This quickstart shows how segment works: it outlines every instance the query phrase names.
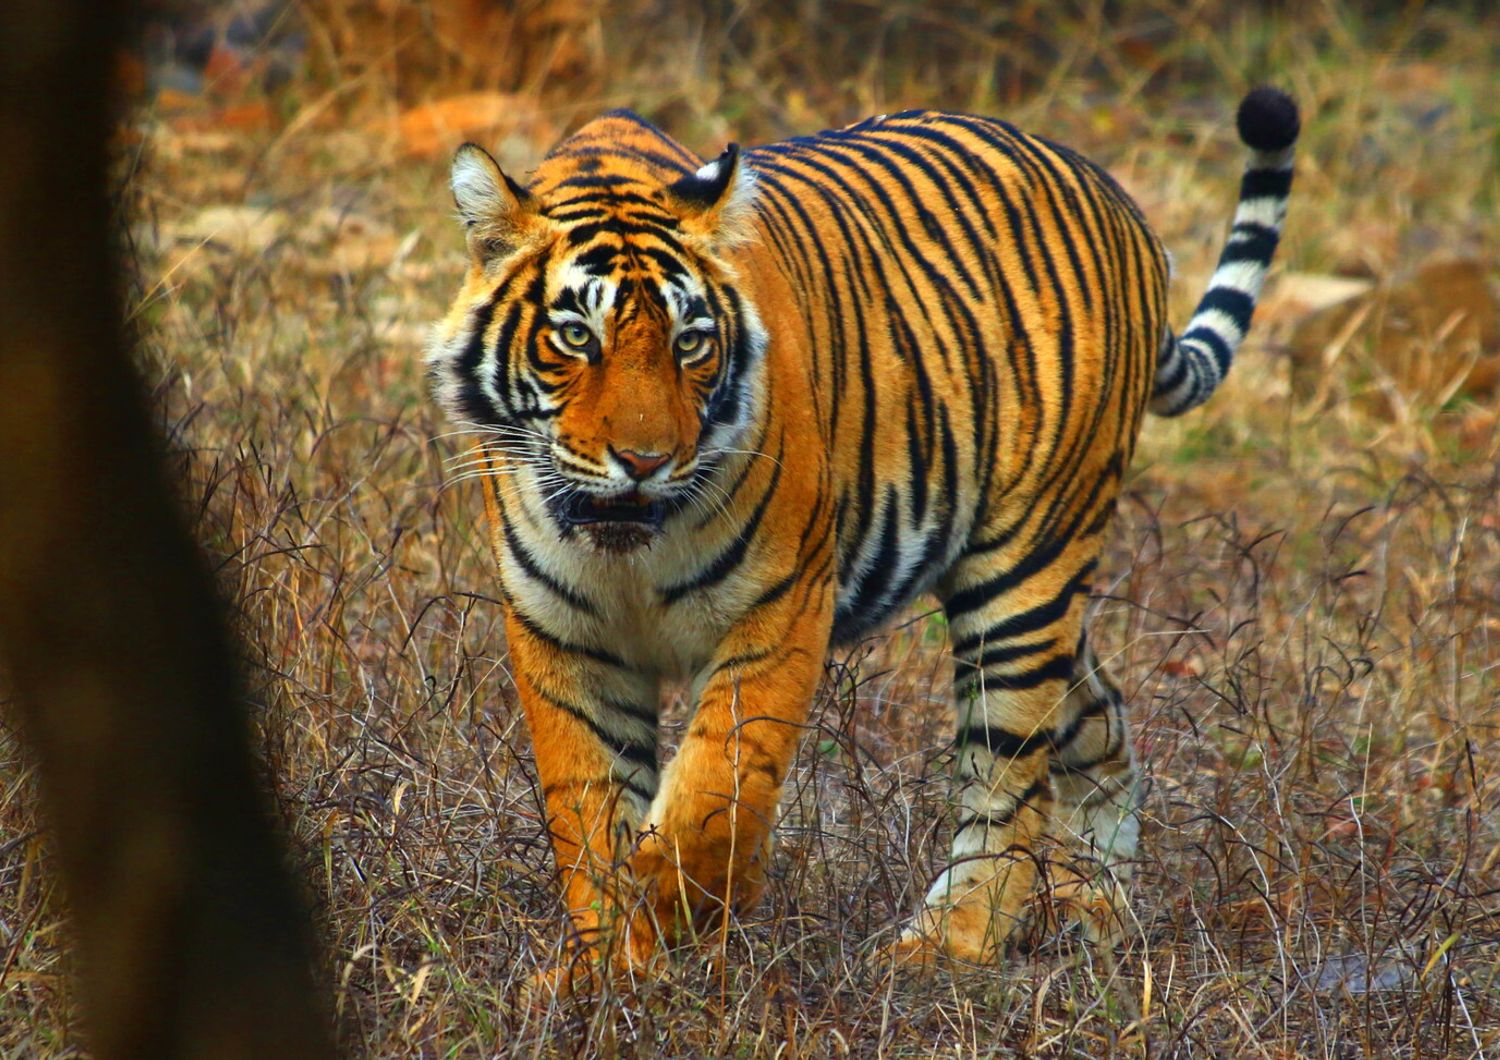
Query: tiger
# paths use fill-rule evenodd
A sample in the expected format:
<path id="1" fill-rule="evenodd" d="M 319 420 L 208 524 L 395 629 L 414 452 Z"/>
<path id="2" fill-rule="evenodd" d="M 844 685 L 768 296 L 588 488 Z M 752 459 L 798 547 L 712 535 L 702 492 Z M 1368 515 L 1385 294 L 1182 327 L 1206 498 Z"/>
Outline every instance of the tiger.
<path id="1" fill-rule="evenodd" d="M 753 908 L 767 884 L 778 805 L 831 648 L 856 643 L 925 592 L 935 595 L 947 620 L 957 715 L 951 856 L 886 948 L 900 961 L 997 962 L 1051 879 L 1087 908 L 1121 911 L 1140 832 L 1140 789 L 1122 692 L 1090 644 L 1084 622 L 1091 583 L 1146 411 L 1175 417 L 1204 402 L 1224 378 L 1246 333 L 1284 224 L 1300 121 L 1295 103 L 1278 89 L 1255 88 L 1239 104 L 1236 127 L 1249 153 L 1229 234 L 1205 294 L 1181 335 L 1168 325 L 1169 256 L 1134 201 L 1105 171 L 1072 150 L 994 118 L 918 109 L 703 159 L 632 111 L 610 111 L 559 142 L 523 184 L 472 142 L 456 151 L 449 179 L 469 258 L 459 294 L 430 337 L 427 362 L 433 395 L 472 443 L 458 470 L 479 479 L 515 690 L 531 736 L 574 963 L 643 968 L 687 931 L 721 925 Z M 691 715 L 674 757 L 660 761 L 658 723 L 666 684 L 685 689 Z M 1052 849 L 1068 849 L 1070 871 L 1048 876 Z"/>

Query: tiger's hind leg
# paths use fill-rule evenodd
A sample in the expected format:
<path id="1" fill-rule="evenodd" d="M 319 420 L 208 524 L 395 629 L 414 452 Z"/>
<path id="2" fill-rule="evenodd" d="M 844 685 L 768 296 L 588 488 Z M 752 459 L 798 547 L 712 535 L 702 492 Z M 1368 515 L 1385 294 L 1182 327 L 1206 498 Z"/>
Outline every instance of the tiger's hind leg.
<path id="1" fill-rule="evenodd" d="M 1013 534 L 999 549 L 977 549 L 959 561 L 942 592 L 952 638 L 958 718 L 956 775 L 958 814 L 949 863 L 929 890 L 923 908 L 894 947 L 897 957 L 926 959 L 940 952 L 971 961 L 993 961 L 1031 908 L 1039 875 L 1047 886 L 1046 908 L 1078 921 L 1089 939 L 1111 946 L 1120 936 L 1127 878 L 1138 835 L 1135 775 L 1121 692 L 1099 662 L 1082 631 L 1089 576 L 1094 568 L 1099 539 L 1093 534 L 1061 544 Z"/>
<path id="2" fill-rule="evenodd" d="M 1085 538 L 1060 545 L 1012 535 L 1010 547 L 980 548 L 959 560 L 941 593 L 947 612 L 955 666 L 954 691 L 958 715 L 956 779 L 958 814 L 948 865 L 930 888 L 922 909 L 892 949 L 897 959 L 926 961 L 940 953 L 975 962 L 994 961 L 1028 911 L 1051 832 L 1054 800 L 1053 747 L 1068 747 L 1085 701 L 1072 694 L 1088 577 L 1093 568 L 1098 544 Z M 1061 776 L 1072 791 L 1072 775 Z"/>
<path id="3" fill-rule="evenodd" d="M 1126 890 L 1139 837 L 1139 790 L 1122 693 L 1083 635 L 1074 658 L 1073 683 L 1068 694 L 1068 712 L 1074 720 L 1054 748 L 1049 767 L 1056 802 L 1051 830 L 1062 846 L 1061 857 L 1048 874 L 1052 899 L 1075 917 L 1090 941 L 1112 946 L 1121 936 L 1127 900 Z"/>

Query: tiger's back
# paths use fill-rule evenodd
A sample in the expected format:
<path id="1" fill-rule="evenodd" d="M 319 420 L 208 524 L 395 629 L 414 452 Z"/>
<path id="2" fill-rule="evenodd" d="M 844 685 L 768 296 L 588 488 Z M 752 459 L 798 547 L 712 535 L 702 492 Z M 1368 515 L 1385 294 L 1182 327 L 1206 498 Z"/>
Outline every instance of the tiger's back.
<path id="1" fill-rule="evenodd" d="M 1049 523 L 1069 504 L 1089 502 L 1067 493 L 1087 476 L 1117 477 L 1128 462 L 1149 393 L 1165 317 L 1166 255 L 1134 205 L 1111 178 L 1079 156 L 991 119 L 915 110 L 750 151 L 765 248 L 802 296 L 794 307 L 809 338 L 806 387 L 834 462 L 838 537 L 836 639 L 850 640 L 873 628 L 914 595 L 933 587 L 982 524 Z"/>

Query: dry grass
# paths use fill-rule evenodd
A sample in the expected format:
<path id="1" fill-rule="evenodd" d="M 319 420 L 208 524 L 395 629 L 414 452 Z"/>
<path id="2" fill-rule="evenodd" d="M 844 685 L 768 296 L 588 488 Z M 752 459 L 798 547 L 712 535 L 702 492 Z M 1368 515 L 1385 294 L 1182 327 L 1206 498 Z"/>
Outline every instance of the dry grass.
<path id="1" fill-rule="evenodd" d="M 1239 159 L 1226 116 L 1249 79 L 1282 82 L 1303 102 L 1306 132 L 1281 269 L 1392 278 L 1434 248 L 1466 249 L 1488 264 L 1500 242 L 1500 104 L 1493 90 L 1500 32 L 1495 16 L 1405 12 L 1365 25 L 1350 6 L 1326 5 L 1300 23 L 1263 21 L 1212 4 L 1076 5 L 1050 23 L 1024 4 L 970 32 L 958 3 L 876 21 L 884 35 L 840 36 L 866 4 L 753 3 L 639 30 L 582 2 L 536 32 L 568 44 L 563 67 L 479 73 L 439 46 L 413 6 L 325 2 L 305 10 L 312 66 L 272 100 L 269 129 L 238 129 L 224 112 L 147 106 L 132 116 L 126 198 L 139 279 L 130 304 L 190 510 L 239 617 L 270 769 L 326 939 L 339 1029 L 349 1050 L 384 1055 L 967 1055 L 1027 1051 L 1046 1055 L 1473 1056 L 1500 1050 L 1500 460 L 1495 396 L 1402 392 L 1380 363 L 1371 319 L 1325 350 L 1316 395 L 1293 399 L 1288 358 L 1300 311 L 1274 296 L 1224 393 L 1183 422 L 1150 422 L 1098 585 L 1097 639 L 1128 691 L 1150 795 L 1129 941 L 1112 971 L 1066 939 L 1043 939 L 1002 966 L 922 979 L 890 975 L 870 951 L 915 904 L 946 850 L 947 665 L 941 620 L 915 608 L 905 624 L 833 659 L 789 787 L 773 886 L 755 917 L 680 953 L 660 980 L 527 1014 L 513 1004 L 516 985 L 554 958 L 562 931 L 527 737 L 512 694 L 476 497 L 466 485 L 444 490 L 445 428 L 425 396 L 419 359 L 423 328 L 447 302 L 460 265 L 439 162 L 400 158 L 390 119 L 397 107 L 457 89 L 500 89 L 531 105 L 534 120 L 501 144 L 519 169 L 547 147 L 524 130 L 565 127 L 608 105 L 635 104 L 707 153 L 730 135 L 756 140 L 910 103 L 946 103 L 1000 113 L 1086 151 L 1124 179 L 1177 255 L 1179 321 L 1203 285 L 1225 228 Z M 86 1049 L 68 988 L 66 933 L 24 757 L 0 736 L 0 1053 L 64 1057 Z M 359 52 L 358 18 L 385 18 L 385 35 Z M 862 45 L 858 63 L 819 60 Z"/>

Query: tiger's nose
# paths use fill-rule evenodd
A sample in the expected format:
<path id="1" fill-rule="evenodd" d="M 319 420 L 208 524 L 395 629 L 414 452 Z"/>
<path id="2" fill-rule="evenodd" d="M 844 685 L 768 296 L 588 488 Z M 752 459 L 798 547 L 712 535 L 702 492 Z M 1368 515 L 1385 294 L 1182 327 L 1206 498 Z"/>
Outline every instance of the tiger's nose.
<path id="1" fill-rule="evenodd" d="M 662 453 L 644 453 L 631 450 L 613 451 L 616 458 L 623 466 L 628 476 L 636 481 L 641 481 L 668 462 L 670 454 Z"/>

